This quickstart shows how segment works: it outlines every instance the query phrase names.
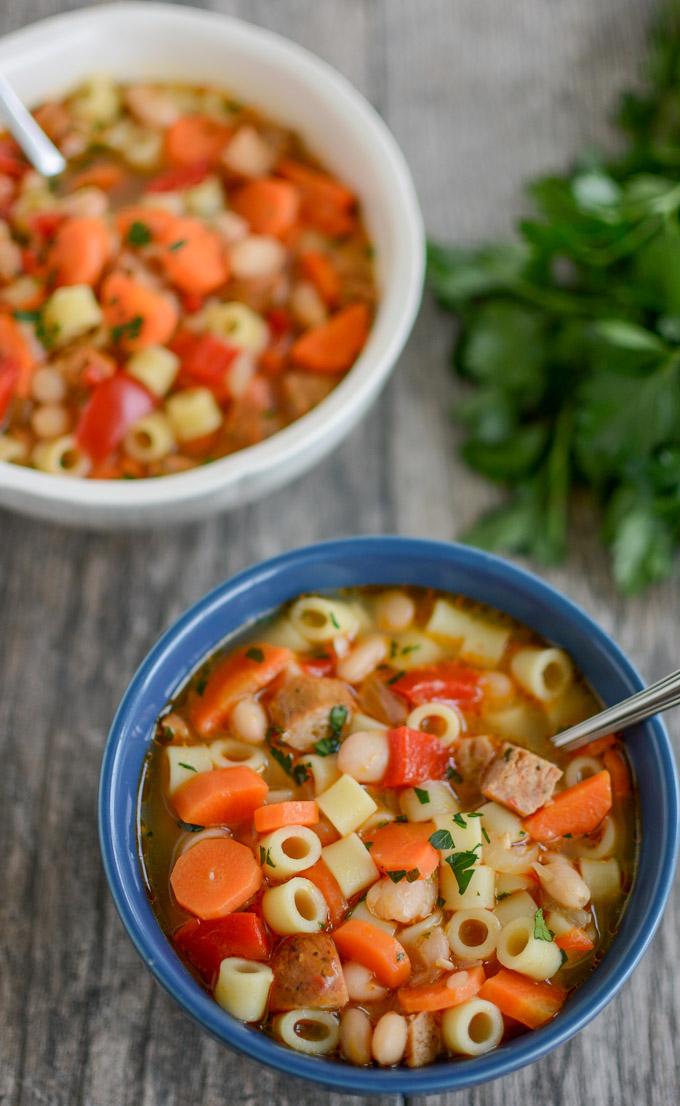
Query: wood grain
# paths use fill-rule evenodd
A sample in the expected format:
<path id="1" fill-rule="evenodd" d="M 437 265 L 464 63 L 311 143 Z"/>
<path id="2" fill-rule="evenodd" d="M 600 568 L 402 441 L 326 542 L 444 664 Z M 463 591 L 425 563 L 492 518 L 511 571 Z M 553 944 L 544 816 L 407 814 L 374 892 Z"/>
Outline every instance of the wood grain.
<path id="1" fill-rule="evenodd" d="M 160 631 L 207 589 L 247 563 L 306 542 L 341 534 L 391 532 L 455 538 L 492 494 L 459 464 L 449 413 L 457 391 L 446 369 L 451 323 L 426 302 L 401 366 L 374 411 L 334 455 L 294 486 L 257 505 L 193 528 L 132 536 L 96 536 L 76 533 L 0 513 L 0 885 L 0 1104 L 6 1106 L 221 1106 L 225 1102 L 340 1106 L 353 1100 L 282 1078 L 224 1050 L 193 1026 L 142 970 L 108 897 L 98 855 L 95 817 L 97 774 L 106 729 L 129 676 Z M 372 100 L 390 124 L 410 161 L 431 233 L 471 241 L 506 229 L 522 203 L 521 182 L 530 173 L 561 164 L 586 144 L 608 141 L 607 119 L 619 87 L 635 78 L 652 5 L 649 0 L 320 0 L 217 0 L 203 6 L 244 16 L 296 39 L 336 65 Z M 677 895 L 651 950 L 629 985 L 587 1032 L 533 1067 L 475 1091 L 433 1098 L 433 1106 L 496 1106 L 532 1102 L 563 1106 L 671 1106 L 679 1100 L 680 991 L 674 971 L 680 934 Z M 593 519 L 585 508 L 577 514 L 570 562 L 544 575 L 596 615 L 650 678 L 678 666 L 680 577 L 638 600 L 625 602 L 613 592 Z M 62 0 L 6 0 L 0 11 L 0 32 L 79 5 Z"/>

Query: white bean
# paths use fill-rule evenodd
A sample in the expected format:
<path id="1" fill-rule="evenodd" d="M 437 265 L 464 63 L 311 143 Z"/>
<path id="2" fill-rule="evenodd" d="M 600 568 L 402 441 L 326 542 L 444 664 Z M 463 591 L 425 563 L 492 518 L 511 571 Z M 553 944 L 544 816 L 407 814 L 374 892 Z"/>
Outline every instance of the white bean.
<path id="1" fill-rule="evenodd" d="M 495 671 L 488 671 L 480 675 L 479 682 L 483 692 L 485 705 L 494 707 L 505 705 L 515 697 L 515 687 L 512 680 L 503 672 Z"/>
<path id="2" fill-rule="evenodd" d="M 236 738 L 249 744 L 260 744 L 264 742 L 267 728 L 267 715 L 261 704 L 251 695 L 238 701 L 231 712 L 230 721 L 230 728 Z"/>
<path id="3" fill-rule="evenodd" d="M 213 227 L 227 245 L 231 245 L 244 239 L 248 236 L 249 230 L 247 221 L 240 216 L 235 212 L 229 210 L 220 213 L 213 219 L 212 223 Z"/>
<path id="4" fill-rule="evenodd" d="M 387 769 L 389 760 L 389 744 L 386 732 L 376 731 L 359 731 L 349 736 L 343 743 L 338 754 L 338 767 L 341 773 L 345 773 L 361 783 L 377 782 L 383 778 Z"/>
<path id="5" fill-rule="evenodd" d="M 285 263 L 286 257 L 286 250 L 282 243 L 273 237 L 262 235 L 250 235 L 232 246 L 230 254 L 232 274 L 236 279 L 259 279 L 272 278 L 280 273 Z"/>
<path id="6" fill-rule="evenodd" d="M 297 322 L 304 328 L 312 328 L 325 322 L 327 315 L 326 307 L 315 287 L 307 281 L 299 281 L 293 287 L 290 298 L 290 304 L 291 310 Z"/>
<path id="7" fill-rule="evenodd" d="M 340 1037 L 340 1044 L 343 1055 L 352 1063 L 358 1066 L 367 1066 L 371 1061 L 371 1045 L 373 1032 L 370 1019 L 366 1012 L 356 1007 L 350 1007 L 341 1014 Z"/>
<path id="8" fill-rule="evenodd" d="M 391 590 L 381 594 L 376 601 L 375 610 L 375 617 L 380 628 L 388 632 L 398 632 L 404 630 L 412 623 L 415 613 L 415 605 L 410 596 L 400 590 Z"/>
<path id="9" fill-rule="evenodd" d="M 269 173 L 276 158 L 276 154 L 255 129 L 250 126 L 242 126 L 234 135 L 222 155 L 222 163 L 232 172 L 248 178 L 255 178 L 264 176 Z"/>
<path id="10" fill-rule="evenodd" d="M 372 1054 L 376 1062 L 382 1066 L 391 1066 L 399 1063 L 403 1056 L 407 1044 L 408 1027 L 406 1019 L 401 1015 L 394 1012 L 388 1012 L 381 1017 L 375 1026 L 372 1043 Z"/>
<path id="11" fill-rule="evenodd" d="M 66 383 L 61 373 L 56 369 L 48 366 L 44 366 L 36 370 L 31 383 L 31 392 L 34 399 L 41 403 L 49 404 L 61 402 L 66 393 Z"/>
<path id="12" fill-rule="evenodd" d="M 379 984 L 370 970 L 357 962 L 350 961 L 343 964 L 343 973 L 350 1000 L 358 1002 L 370 1002 L 377 1001 L 386 997 L 389 990 Z"/>
<path id="13" fill-rule="evenodd" d="M 340 662 L 337 666 L 337 675 L 342 679 L 354 684 L 361 682 L 384 660 L 387 654 L 387 642 L 384 636 L 379 634 L 374 634 L 365 638 L 354 647 Z"/>
<path id="14" fill-rule="evenodd" d="M 37 437 L 47 440 L 59 437 L 67 433 L 69 426 L 69 414 L 65 407 L 59 404 L 46 404 L 37 408 L 33 413 L 31 419 L 32 428 Z"/>
<path id="15" fill-rule="evenodd" d="M 536 873 L 543 888 L 557 903 L 571 909 L 582 909 L 590 899 L 591 895 L 588 886 L 571 864 L 562 857 L 555 857 L 545 864 L 534 863 L 533 868 Z"/>
<path id="16" fill-rule="evenodd" d="M 165 128 L 173 124 L 180 117 L 180 110 L 175 100 L 169 95 L 158 89 L 143 85 L 130 87 L 125 94 L 125 100 L 132 113 L 141 124 L 154 128 Z"/>

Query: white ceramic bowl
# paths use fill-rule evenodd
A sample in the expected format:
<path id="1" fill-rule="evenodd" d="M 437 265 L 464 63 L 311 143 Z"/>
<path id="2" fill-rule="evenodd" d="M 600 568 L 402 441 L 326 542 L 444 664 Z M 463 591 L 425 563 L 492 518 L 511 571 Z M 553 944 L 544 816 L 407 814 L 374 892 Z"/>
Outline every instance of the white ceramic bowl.
<path id="1" fill-rule="evenodd" d="M 298 131 L 321 160 L 356 189 L 375 248 L 381 300 L 369 341 L 353 369 L 320 406 L 264 442 L 187 473 L 137 481 L 92 481 L 49 475 L 0 461 L 0 505 L 31 515 L 72 525 L 103 529 L 189 521 L 250 501 L 293 479 L 330 451 L 361 417 L 380 390 L 405 344 L 419 305 L 424 269 L 424 232 L 410 173 L 395 140 L 372 107 L 343 77 L 309 52 L 277 35 L 235 19 L 175 5 L 139 2 L 89 8 L 38 23 L 0 40 L 0 67 L 29 106 L 64 92 L 93 71 L 106 71 L 121 79 L 170 79 L 216 84 Z"/>

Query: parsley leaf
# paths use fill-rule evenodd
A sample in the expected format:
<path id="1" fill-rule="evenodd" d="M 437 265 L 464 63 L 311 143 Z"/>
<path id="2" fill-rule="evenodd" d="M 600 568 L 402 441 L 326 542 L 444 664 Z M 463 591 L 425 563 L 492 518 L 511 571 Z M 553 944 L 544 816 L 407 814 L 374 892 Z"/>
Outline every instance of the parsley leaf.
<path id="1" fill-rule="evenodd" d="M 435 848 L 439 850 L 449 850 L 454 848 L 454 843 L 451 833 L 445 829 L 438 829 L 428 839 L 433 846 Z"/>
<path id="2" fill-rule="evenodd" d="M 467 828 L 467 823 L 465 819 L 461 813 L 457 812 L 452 817 L 453 822 L 458 826 L 463 829 Z"/>
<path id="3" fill-rule="evenodd" d="M 319 755 L 323 757 L 336 753 L 340 747 L 340 736 L 348 716 L 348 709 L 343 705 L 336 705 L 330 710 L 329 717 L 330 735 L 318 741 L 314 746 L 315 752 Z"/>
<path id="4" fill-rule="evenodd" d="M 445 858 L 445 862 L 450 866 L 456 880 L 460 894 L 463 894 L 467 889 L 473 877 L 478 857 L 475 849 L 452 853 Z"/>
<path id="5" fill-rule="evenodd" d="M 111 328 L 111 339 L 115 344 L 123 340 L 131 340 L 139 337 L 144 322 L 144 318 L 140 315 L 137 315 L 123 323 L 115 325 Z"/>
<path id="6" fill-rule="evenodd" d="M 194 766 L 189 764 L 185 762 L 178 762 L 178 766 L 183 768 L 192 772 L 197 772 L 197 770 Z"/>
<path id="7" fill-rule="evenodd" d="M 305 782 L 309 777 L 308 768 L 302 763 L 294 765 L 292 755 L 285 752 L 271 742 L 269 734 L 267 738 L 271 755 L 284 771 L 288 775 L 299 785 Z"/>
<path id="8" fill-rule="evenodd" d="M 264 659 L 264 651 L 259 647 L 253 646 L 248 648 L 245 654 L 247 658 L 257 663 L 263 663 Z"/>
<path id="9" fill-rule="evenodd" d="M 545 921 L 542 907 L 538 908 L 534 916 L 534 921 L 533 934 L 535 939 L 549 942 L 553 941 L 554 936 L 553 932 L 549 929 Z"/>
<path id="10" fill-rule="evenodd" d="M 182 831 L 193 833 L 202 831 L 205 827 L 203 825 L 188 823 L 178 819 L 177 824 Z"/>
<path id="11" fill-rule="evenodd" d="M 393 883 L 397 883 L 401 881 L 406 875 L 406 870 L 395 870 L 393 871 L 389 871 L 386 873 L 389 878 Z"/>
<path id="12" fill-rule="evenodd" d="M 414 786 L 413 790 L 420 804 L 424 805 L 430 803 L 430 796 L 429 792 L 425 789 L 421 789 Z"/>
<path id="13" fill-rule="evenodd" d="M 276 864 L 272 861 L 271 854 L 271 848 L 266 848 L 261 845 L 259 849 L 260 864 L 269 866 L 271 868 L 275 868 Z"/>
<path id="14" fill-rule="evenodd" d="M 142 246 L 148 244 L 152 241 L 152 234 L 148 225 L 140 221 L 133 221 L 129 228 L 126 238 L 129 244 L 135 246 Z"/>

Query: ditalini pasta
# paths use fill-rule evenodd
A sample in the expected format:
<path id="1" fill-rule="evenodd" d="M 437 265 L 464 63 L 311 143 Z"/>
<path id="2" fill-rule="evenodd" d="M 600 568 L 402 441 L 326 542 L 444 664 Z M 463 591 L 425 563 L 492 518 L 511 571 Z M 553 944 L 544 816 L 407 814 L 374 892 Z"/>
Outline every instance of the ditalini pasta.
<path id="1" fill-rule="evenodd" d="M 39 176 L 8 133 L 0 133 L 2 151 L 0 235 L 0 460 L 71 478 L 132 479 L 172 475 L 261 442 L 320 404 L 353 367 L 368 337 L 377 300 L 372 253 L 355 192 L 311 158 L 298 135 L 216 88 L 165 83 L 122 83 L 98 75 L 61 98 L 40 105 L 34 115 L 67 160 L 65 172 L 49 181 Z M 362 644 L 350 666 L 370 663 L 377 646 Z M 303 642 L 314 633 L 311 612 Z M 322 597 L 307 597 L 313 603 L 334 605 Z M 396 608 L 398 625 L 405 623 L 403 610 Z"/>
<path id="2" fill-rule="evenodd" d="M 592 713 L 598 704 L 567 655 L 501 614 L 457 597 L 411 588 L 367 588 L 337 595 L 303 595 L 208 658 L 159 719 L 141 783 L 139 835 L 141 861 L 156 915 L 184 962 L 228 1015 L 259 1027 L 289 1049 L 361 1065 L 423 1065 L 443 1058 L 481 1056 L 518 1032 L 547 1023 L 594 968 L 613 938 L 633 879 L 637 816 L 634 784 L 622 745 L 613 734 L 572 755 L 554 751 L 548 739 L 559 719 Z M 136 366 L 160 393 L 171 385 L 173 362 L 152 352 Z M 211 313 L 211 327 L 233 324 L 243 343 L 256 343 L 258 327 L 243 310 Z M 217 198 L 208 190 L 194 201 L 209 207 Z"/>

